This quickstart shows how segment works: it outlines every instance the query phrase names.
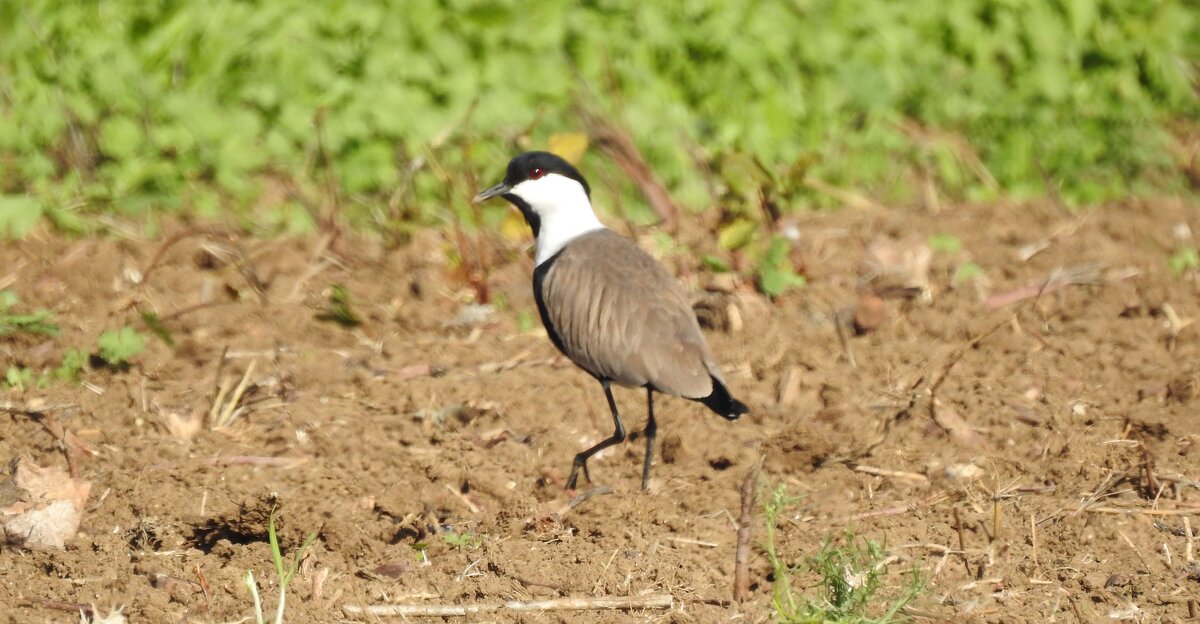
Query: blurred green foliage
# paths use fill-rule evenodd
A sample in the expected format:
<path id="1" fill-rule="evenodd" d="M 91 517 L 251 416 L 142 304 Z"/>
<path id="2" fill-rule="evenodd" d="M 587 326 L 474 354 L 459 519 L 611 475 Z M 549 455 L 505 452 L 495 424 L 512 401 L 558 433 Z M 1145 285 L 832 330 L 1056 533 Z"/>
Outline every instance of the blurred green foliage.
<path id="1" fill-rule="evenodd" d="M 21 333 L 36 335 L 56 336 L 59 332 L 59 328 L 52 320 L 52 315 L 50 311 L 43 309 L 26 313 L 18 313 L 13 310 L 20 304 L 20 298 L 16 293 L 8 289 L 0 290 L 0 337 L 10 334 Z"/>
<path id="2" fill-rule="evenodd" d="M 806 179 L 891 200 L 911 197 L 928 183 L 955 198 L 1028 197 L 1052 192 L 1074 202 L 1091 202 L 1142 190 L 1179 190 L 1184 182 L 1169 148 L 1173 125 L 1200 118 L 1196 79 L 1200 45 L 1200 7 L 1192 0 L 909 0 L 823 0 L 663 3 L 599 0 L 577 3 L 459 0 L 218 0 L 206 4 L 176 0 L 24 0 L 0 5 L 0 235 L 19 236 L 43 216 L 69 231 L 85 228 L 99 212 L 152 222 L 156 212 L 177 212 L 202 217 L 233 214 L 252 224 L 283 230 L 308 228 L 336 205 L 347 220 L 393 231 L 452 219 L 495 224 L 503 205 L 468 208 L 469 196 L 499 176 L 508 157 L 521 148 L 543 146 L 551 133 L 584 130 L 579 104 L 622 124 L 675 195 L 692 210 L 709 206 L 713 184 L 696 159 L 717 163 L 725 154 L 751 154 L 769 174 L 764 183 L 792 187 L 782 205 L 792 209 L 834 204 L 836 200 L 802 183 Z M 585 167 L 608 202 L 636 220 L 650 215 L 614 167 L 590 156 Z M 736 189 L 751 179 L 717 166 L 715 183 Z"/>
<path id="3" fill-rule="evenodd" d="M 144 337 L 130 326 L 125 326 L 118 330 L 108 330 L 102 333 L 97 340 L 97 355 L 102 362 L 115 369 L 121 370 L 128 369 L 132 358 L 140 354 L 146 346 Z"/>

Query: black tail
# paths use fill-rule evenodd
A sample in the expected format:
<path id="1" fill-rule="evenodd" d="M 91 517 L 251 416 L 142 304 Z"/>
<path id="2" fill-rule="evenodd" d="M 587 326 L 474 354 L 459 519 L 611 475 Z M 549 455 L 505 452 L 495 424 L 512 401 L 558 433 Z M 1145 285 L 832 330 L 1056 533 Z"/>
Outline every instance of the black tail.
<path id="1" fill-rule="evenodd" d="M 712 379 L 713 389 L 712 393 L 706 397 L 697 400 L 719 415 L 729 420 L 734 420 L 749 412 L 748 407 L 739 401 L 732 397 L 727 387 L 719 380 L 714 377 Z"/>

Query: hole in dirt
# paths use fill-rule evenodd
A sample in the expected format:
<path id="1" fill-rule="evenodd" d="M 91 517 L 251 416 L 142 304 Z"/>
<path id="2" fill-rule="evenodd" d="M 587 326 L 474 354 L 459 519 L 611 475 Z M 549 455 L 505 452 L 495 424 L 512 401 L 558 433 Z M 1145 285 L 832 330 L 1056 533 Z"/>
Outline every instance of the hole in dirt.
<path id="1" fill-rule="evenodd" d="M 194 527 L 191 538 L 194 546 L 205 554 L 213 554 L 213 550 L 223 541 L 233 545 L 244 545 L 269 541 L 266 533 L 243 532 L 235 529 L 229 525 L 210 523 L 202 526 Z"/>
<path id="2" fill-rule="evenodd" d="M 733 466 L 734 462 L 726 457 L 719 457 L 708 461 L 710 467 L 717 471 L 723 471 Z"/>
<path id="3" fill-rule="evenodd" d="M 403 527 L 394 533 L 389 543 L 393 545 L 404 543 L 412 543 L 420 541 L 430 534 L 426 527 Z"/>
<path id="4" fill-rule="evenodd" d="M 241 503 L 236 510 L 210 518 L 192 528 L 192 540 L 196 548 L 208 554 L 220 545 L 242 545 L 268 541 L 269 525 L 272 514 L 275 513 L 275 527 L 278 535 L 286 534 L 287 521 L 283 515 L 277 513 L 279 508 L 278 502 L 273 495 L 264 495 L 248 499 Z"/>

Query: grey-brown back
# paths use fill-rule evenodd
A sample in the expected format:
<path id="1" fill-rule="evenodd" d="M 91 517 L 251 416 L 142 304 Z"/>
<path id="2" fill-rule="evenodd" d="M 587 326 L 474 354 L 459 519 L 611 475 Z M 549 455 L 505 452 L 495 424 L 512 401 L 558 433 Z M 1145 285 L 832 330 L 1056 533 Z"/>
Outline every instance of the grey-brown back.
<path id="1" fill-rule="evenodd" d="M 664 267 L 628 239 L 606 228 L 584 235 L 568 244 L 557 256 L 539 266 L 534 274 L 534 289 L 544 324 L 556 345 L 571 360 L 597 378 L 632 387 L 648 386 L 657 391 L 693 399 L 703 398 L 713 392 L 712 378 L 722 380 L 717 364 L 703 336 L 684 289 Z"/>

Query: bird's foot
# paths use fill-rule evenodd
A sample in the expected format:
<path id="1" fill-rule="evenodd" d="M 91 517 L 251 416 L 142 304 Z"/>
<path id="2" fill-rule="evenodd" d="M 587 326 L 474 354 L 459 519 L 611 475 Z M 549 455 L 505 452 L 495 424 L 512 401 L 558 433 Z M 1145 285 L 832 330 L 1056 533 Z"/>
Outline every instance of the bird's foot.
<path id="1" fill-rule="evenodd" d="M 587 485 L 593 484 L 586 462 L 577 460 L 573 465 L 572 470 L 567 480 L 565 489 L 569 491 L 574 491 L 577 486 L 577 480 L 581 469 Z"/>

